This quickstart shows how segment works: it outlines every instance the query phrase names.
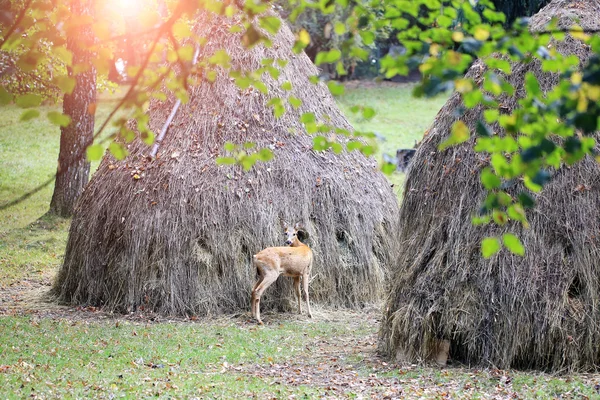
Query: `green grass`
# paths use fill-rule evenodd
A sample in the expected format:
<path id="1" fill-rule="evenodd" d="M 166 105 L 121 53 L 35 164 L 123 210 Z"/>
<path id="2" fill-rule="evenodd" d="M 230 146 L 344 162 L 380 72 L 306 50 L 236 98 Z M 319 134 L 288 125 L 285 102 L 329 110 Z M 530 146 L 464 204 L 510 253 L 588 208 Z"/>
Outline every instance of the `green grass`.
<path id="1" fill-rule="evenodd" d="M 150 397 L 155 395 L 176 397 L 205 396 L 222 398 L 245 397 L 253 394 L 263 398 L 268 395 L 279 396 L 291 391 L 286 388 L 274 388 L 266 381 L 254 377 L 224 372 L 241 364 L 282 362 L 292 358 L 302 351 L 304 341 L 319 335 L 332 336 L 332 325 L 290 323 L 264 328 L 232 322 L 192 323 L 168 323 L 144 325 L 121 322 L 117 325 L 114 321 L 92 322 L 77 322 L 47 319 L 35 320 L 24 317 L 0 318 L 0 393 L 18 398 L 34 395 L 53 398 L 66 396 L 80 398 L 104 396 Z M 295 394 L 314 394 L 315 390 L 308 387 L 293 388 Z"/>
<path id="2" fill-rule="evenodd" d="M 447 100 L 447 96 L 439 96 L 433 99 L 416 99 L 411 96 L 413 84 L 396 84 L 384 83 L 373 88 L 372 84 L 362 87 L 352 87 L 346 88 L 344 96 L 338 98 L 338 103 L 346 114 L 355 129 L 364 132 L 372 132 L 383 138 L 379 143 L 378 159 L 385 154 L 395 159 L 396 150 L 403 148 L 413 148 L 416 143 L 421 140 L 424 134 L 434 120 L 436 114 Z M 394 190 L 398 198 L 401 199 L 404 179 L 404 173 L 395 172 L 387 178 L 394 186 Z M 360 113 L 354 114 L 349 110 L 355 105 L 373 107 L 377 113 L 371 120 L 363 120 Z"/>
<path id="3" fill-rule="evenodd" d="M 433 121 L 436 114 L 447 100 L 447 96 L 439 96 L 433 99 L 416 99 L 411 96 L 413 84 L 385 84 L 377 87 L 367 87 L 347 88 L 344 96 L 337 99 L 339 104 L 350 120 L 355 129 L 366 132 L 375 132 L 386 139 L 380 142 L 380 151 L 395 157 L 396 150 L 402 148 L 412 148 L 422 137 Z M 363 120 L 358 114 L 354 114 L 349 110 L 353 105 L 370 106 L 374 108 L 376 112 L 375 117 L 367 121 Z"/>
<path id="4" fill-rule="evenodd" d="M 59 266 L 65 249 L 69 220 L 44 215 L 48 210 L 54 185 L 49 185 L 24 201 L 5 210 L 0 210 L 0 287 L 12 284 L 23 278 L 35 277 L 41 273 L 53 271 Z M 0 107 L 0 183 L 0 204 L 6 203 L 34 189 L 52 177 L 56 171 L 60 138 L 60 128 L 49 123 L 44 116 L 49 111 L 62 111 L 59 105 L 40 107 L 42 117 L 23 122 L 19 119 L 23 110 L 13 105 Z M 114 103 L 112 96 L 106 95 L 99 98 L 96 120 L 99 124 L 107 117 Z M 97 168 L 98 162 L 94 162 L 91 169 L 93 171 Z M 106 134 L 111 134 L 110 128 Z"/>

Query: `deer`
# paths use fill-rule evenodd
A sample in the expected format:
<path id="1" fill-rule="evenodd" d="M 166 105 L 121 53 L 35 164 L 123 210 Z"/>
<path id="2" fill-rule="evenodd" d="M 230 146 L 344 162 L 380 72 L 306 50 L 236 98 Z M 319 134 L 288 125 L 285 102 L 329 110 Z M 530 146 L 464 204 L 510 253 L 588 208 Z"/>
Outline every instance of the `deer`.
<path id="1" fill-rule="evenodd" d="M 302 279 L 304 292 L 306 299 L 309 318 L 312 318 L 308 291 L 310 274 L 313 263 L 313 254 L 310 248 L 299 240 L 298 233 L 302 228 L 301 224 L 297 223 L 294 227 L 285 226 L 286 247 L 268 247 L 253 256 L 253 265 L 256 269 L 258 274 L 258 280 L 255 284 L 252 291 L 251 302 L 252 315 L 260 325 L 263 325 L 260 315 L 260 299 L 265 290 L 278 279 L 280 275 L 288 276 L 294 278 L 294 285 L 298 303 L 298 312 L 302 315 L 300 279 Z"/>

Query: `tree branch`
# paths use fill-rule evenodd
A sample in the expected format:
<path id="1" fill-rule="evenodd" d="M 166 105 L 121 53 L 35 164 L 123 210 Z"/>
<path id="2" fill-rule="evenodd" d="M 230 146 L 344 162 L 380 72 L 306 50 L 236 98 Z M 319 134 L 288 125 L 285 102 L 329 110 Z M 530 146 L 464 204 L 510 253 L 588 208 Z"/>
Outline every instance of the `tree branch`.
<path id="1" fill-rule="evenodd" d="M 3 49 L 2 48 L 7 41 L 14 32 L 23 19 L 33 0 L 28 0 L 23 8 L 17 17 L 14 23 L 8 31 L 5 36 L 0 43 L 0 49 Z"/>

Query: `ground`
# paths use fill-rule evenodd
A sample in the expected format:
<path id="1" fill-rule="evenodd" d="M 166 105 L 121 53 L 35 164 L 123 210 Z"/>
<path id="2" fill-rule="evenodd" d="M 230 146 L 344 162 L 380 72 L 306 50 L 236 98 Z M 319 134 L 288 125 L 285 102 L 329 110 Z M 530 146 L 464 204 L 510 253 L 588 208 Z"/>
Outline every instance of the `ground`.
<path id="1" fill-rule="evenodd" d="M 264 313 L 265 326 L 257 326 L 247 313 L 198 319 L 165 318 L 149 313 L 113 315 L 91 307 L 64 307 L 50 301 L 48 292 L 64 253 L 70 221 L 45 215 L 53 191 L 48 187 L 17 206 L 0 212 L 0 398 L 86 398 L 145 397 L 242 399 L 297 398 L 455 399 L 472 398 L 508 399 L 513 398 L 600 398 L 600 374 L 551 375 L 534 372 L 501 371 L 493 368 L 475 369 L 457 365 L 439 366 L 397 364 L 377 355 L 377 331 L 382 313 L 378 304 L 359 310 L 334 310 L 313 306 L 314 319 L 292 313 Z M 54 173 L 58 151 L 58 129 L 50 126 L 43 119 L 19 122 L 20 110 L 11 106 L 0 108 L 0 205 L 37 186 Z M 394 153 L 396 148 L 411 147 L 427 128 L 445 99 L 415 100 L 410 98 L 411 85 L 390 83 L 378 84 L 350 83 L 339 104 L 346 110 L 356 102 L 374 105 L 379 114 L 371 121 L 353 120 L 353 124 L 361 129 L 377 131 L 388 139 L 382 145 L 382 152 Z M 100 118 L 108 112 L 110 102 L 99 106 Z M 403 179 L 401 173 L 392 179 Z"/>
<path id="2" fill-rule="evenodd" d="M 450 399 L 483 398 L 490 399 L 549 398 L 579 399 L 600 397 L 599 375 L 585 374 L 563 376 L 492 369 L 470 369 L 463 366 L 446 366 L 400 365 L 380 357 L 376 350 L 378 324 L 381 312 L 374 306 L 360 311 L 315 308 L 313 319 L 293 314 L 265 313 L 265 326 L 256 325 L 248 313 L 200 319 L 166 318 L 147 313 L 112 315 L 93 308 L 64 307 L 48 301 L 47 294 L 51 281 L 46 278 L 27 280 L 0 289 L 0 393 L 5 397 L 55 398 L 64 396 L 109 398 L 120 397 L 250 398 L 395 399 Z"/>

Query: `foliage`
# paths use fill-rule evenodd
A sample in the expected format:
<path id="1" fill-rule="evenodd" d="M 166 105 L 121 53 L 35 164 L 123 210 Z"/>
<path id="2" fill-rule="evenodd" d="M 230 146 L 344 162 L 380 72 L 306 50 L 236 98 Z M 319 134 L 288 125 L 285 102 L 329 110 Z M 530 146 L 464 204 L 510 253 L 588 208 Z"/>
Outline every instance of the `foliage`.
<path id="1" fill-rule="evenodd" d="M 471 108 L 481 104 L 486 107 L 485 119 L 480 122 L 478 132 L 468 132 L 461 126 L 456 127 L 450 140 L 443 147 L 464 141 L 473 133 L 480 137 L 476 149 L 490 155 L 494 165 L 482 177 L 491 193 L 478 221 L 492 220 L 494 213 L 508 216 L 494 222 L 503 224 L 512 219 L 526 224 L 526 215 L 518 211 L 531 202 L 532 194 L 525 192 L 516 199 L 507 199 L 502 187 L 523 179 L 530 192 L 538 192 L 551 179 L 553 171 L 562 164 L 573 164 L 591 152 L 594 143 L 587 135 L 598 128 L 600 74 L 595 61 L 581 67 L 576 56 L 562 57 L 550 43 L 551 39 L 562 41 L 568 30 L 573 38 L 589 43 L 597 61 L 600 50 L 600 37 L 583 33 L 579 27 L 558 27 L 553 20 L 542 33 L 529 32 L 526 19 L 517 19 L 512 26 L 505 28 L 506 16 L 494 10 L 491 0 L 472 2 L 464 0 L 432 1 L 388 0 L 376 11 L 360 2 L 341 0 L 314 3 L 298 0 L 291 16 L 292 21 L 307 9 L 328 21 L 323 27 L 323 35 L 340 46 L 318 52 L 316 61 L 339 65 L 339 72 L 345 69 L 343 59 L 347 57 L 366 60 L 370 53 L 363 46 L 373 44 L 378 32 L 397 32 L 396 38 L 406 50 L 405 54 L 385 57 L 381 64 L 386 77 L 407 73 L 410 69 L 418 66 L 424 78 L 414 91 L 415 96 L 433 96 L 441 92 L 456 91 L 462 94 L 465 107 Z M 166 98 L 161 82 L 167 82 L 164 88 L 185 101 L 187 88 L 199 79 L 201 70 L 210 81 L 216 67 L 228 67 L 226 50 L 192 68 L 189 64 L 196 44 L 208 39 L 196 37 L 186 21 L 191 20 L 200 8 L 230 16 L 242 10 L 243 21 L 235 29 L 244 32 L 243 40 L 246 46 L 271 45 L 269 37 L 279 29 L 280 21 L 264 13 L 269 7 L 268 3 L 255 2 L 237 3 L 210 3 L 182 0 L 168 3 L 168 18 L 148 9 L 140 35 L 144 37 L 147 50 L 139 65 L 130 65 L 128 71 L 132 79 L 131 87 L 117 106 L 133 109 L 142 135 L 151 143 L 154 135 L 145 124 L 144 110 L 151 97 Z M 77 28 L 69 19 L 66 4 L 29 0 L 17 13 L 14 24 L 4 26 L 0 48 L 7 51 L 19 48 L 32 50 L 24 53 L 34 66 L 44 59 L 36 43 L 52 43 L 51 54 L 61 57 L 67 65 L 70 55 L 59 38 L 76 33 Z M 538 89 L 534 78 L 528 79 L 525 96 L 521 101 L 522 107 L 508 115 L 502 113 L 501 95 L 513 96 L 515 90 L 505 79 L 511 72 L 511 61 L 527 63 L 534 59 L 541 60 L 544 70 L 561 74 L 561 82 L 552 93 L 543 94 Z M 113 49 L 111 23 L 99 15 L 98 20 L 78 21 L 79 25 L 92 24 L 99 40 L 95 46 L 98 56 L 94 64 L 105 71 Z M 265 72 L 276 75 L 277 65 L 268 64 L 255 71 L 230 71 L 231 77 L 243 87 L 250 85 L 264 89 L 260 76 Z M 336 144 L 328 142 L 325 132 L 348 133 L 326 124 L 313 124 L 308 117 L 305 122 L 311 131 L 318 134 L 314 144 L 317 149 L 337 148 Z M 489 67 L 481 90 L 464 74 L 477 57 Z M 488 137 L 494 133 L 489 126 L 496 122 L 511 135 L 505 139 L 515 143 L 509 148 Z M 305 30 L 299 30 L 295 48 L 299 52 L 311 45 L 311 35 Z M 279 116 L 287 108 L 301 106 L 296 102 L 273 99 L 274 112 Z M 123 118 L 113 121 L 120 130 L 120 136 L 127 140 L 131 135 Z M 24 107 L 33 107 L 39 102 L 19 96 L 15 100 Z M 335 94 L 343 94 L 343 87 L 330 82 L 330 90 Z M 60 76 L 62 90 L 68 90 L 70 77 Z M 26 110 L 23 119 L 36 118 L 35 111 Z M 15 34 L 30 30 L 35 24 L 36 34 Z M 2 89 L 0 98 L 5 102 L 11 99 Z M 554 135 L 563 138 L 559 145 L 551 141 Z M 159 66 L 156 62 L 165 55 L 168 62 Z M 118 145 L 113 145 L 113 154 L 123 153 Z M 367 154 L 373 153 L 369 145 L 360 149 Z M 372 137 L 371 133 L 357 131 L 356 135 Z M 97 135 L 109 124 L 108 119 L 100 128 Z"/>
<path id="2" fill-rule="evenodd" d="M 310 58 L 322 69 L 326 78 L 340 79 L 351 78 L 358 63 L 370 61 L 351 49 L 355 48 L 371 52 L 379 42 L 387 41 L 394 31 L 389 27 L 373 30 L 373 35 L 356 35 L 347 29 L 346 22 L 353 12 L 353 7 L 346 7 L 341 3 L 336 3 L 330 11 L 324 13 L 318 4 L 300 0 L 278 1 L 281 8 L 281 16 L 289 21 L 294 31 L 305 30 L 310 37 L 310 44 L 304 49 Z M 379 5 L 372 5 L 368 2 L 360 1 L 361 6 L 380 16 L 383 12 L 383 7 Z"/>

